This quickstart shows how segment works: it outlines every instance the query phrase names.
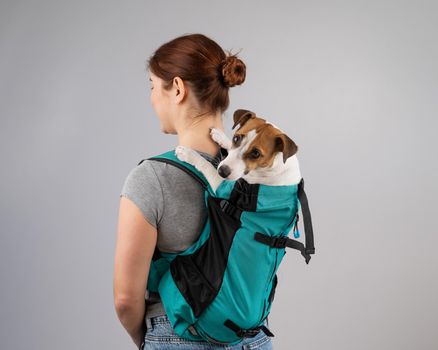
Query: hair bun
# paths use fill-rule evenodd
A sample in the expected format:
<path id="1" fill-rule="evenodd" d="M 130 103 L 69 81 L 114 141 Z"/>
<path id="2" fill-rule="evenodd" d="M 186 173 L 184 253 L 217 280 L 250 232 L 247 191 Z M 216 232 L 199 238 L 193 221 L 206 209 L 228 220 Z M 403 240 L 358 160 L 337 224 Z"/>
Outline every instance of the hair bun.
<path id="1" fill-rule="evenodd" d="M 246 67 L 244 63 L 235 55 L 228 55 L 221 63 L 221 71 L 224 85 L 227 87 L 231 87 L 242 84 L 245 80 L 246 74 Z"/>

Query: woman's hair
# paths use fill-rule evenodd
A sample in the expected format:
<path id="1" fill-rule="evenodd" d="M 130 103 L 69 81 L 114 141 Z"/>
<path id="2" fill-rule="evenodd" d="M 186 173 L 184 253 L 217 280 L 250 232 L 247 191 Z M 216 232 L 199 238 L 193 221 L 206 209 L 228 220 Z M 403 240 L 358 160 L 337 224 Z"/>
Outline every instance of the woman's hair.
<path id="1" fill-rule="evenodd" d="M 180 36 L 160 46 L 147 61 L 147 68 L 155 75 L 163 80 L 163 88 L 168 91 L 172 86 L 172 79 L 177 76 L 183 80 L 185 84 L 188 84 L 199 102 L 202 108 L 206 108 L 210 111 L 223 113 L 229 107 L 229 88 L 243 83 L 246 75 L 246 66 L 237 56 L 237 54 L 225 53 L 223 49 L 213 40 L 202 34 L 190 34 Z"/>

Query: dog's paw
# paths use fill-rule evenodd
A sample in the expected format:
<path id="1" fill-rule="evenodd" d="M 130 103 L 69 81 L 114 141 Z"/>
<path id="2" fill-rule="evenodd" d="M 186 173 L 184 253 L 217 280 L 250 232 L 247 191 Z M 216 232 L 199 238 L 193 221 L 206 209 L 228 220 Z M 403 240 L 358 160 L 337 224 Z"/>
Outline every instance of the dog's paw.
<path id="1" fill-rule="evenodd" d="M 187 159 L 188 152 L 188 148 L 184 146 L 178 145 L 175 149 L 175 153 L 178 159 L 182 161 L 186 161 Z"/>
<path id="2" fill-rule="evenodd" d="M 210 129 L 210 135 L 213 140 L 218 144 L 223 147 L 224 145 L 224 143 L 223 132 L 219 129 L 213 127 L 211 128 Z"/>
<path id="3" fill-rule="evenodd" d="M 178 159 L 185 162 L 192 163 L 196 152 L 192 149 L 188 147 L 180 145 L 178 145 L 175 149 L 175 153 Z"/>

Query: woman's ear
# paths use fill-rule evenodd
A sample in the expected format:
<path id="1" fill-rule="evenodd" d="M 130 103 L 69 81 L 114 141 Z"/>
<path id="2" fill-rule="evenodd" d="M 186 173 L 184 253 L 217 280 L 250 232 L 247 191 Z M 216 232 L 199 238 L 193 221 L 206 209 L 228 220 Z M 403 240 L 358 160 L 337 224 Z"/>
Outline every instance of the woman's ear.
<path id="1" fill-rule="evenodd" d="M 173 82 L 172 96 L 176 99 L 178 103 L 182 101 L 184 98 L 187 92 L 186 87 L 183 81 L 179 76 L 173 78 Z M 174 90 L 175 93 L 173 93 Z"/>

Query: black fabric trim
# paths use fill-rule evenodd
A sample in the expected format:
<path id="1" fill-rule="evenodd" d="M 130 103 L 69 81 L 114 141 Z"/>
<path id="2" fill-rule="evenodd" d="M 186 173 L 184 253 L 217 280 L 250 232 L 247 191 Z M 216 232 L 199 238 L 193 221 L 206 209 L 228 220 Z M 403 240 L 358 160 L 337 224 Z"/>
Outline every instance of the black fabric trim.
<path id="1" fill-rule="evenodd" d="M 260 184 L 250 184 L 245 180 L 243 178 L 239 178 L 236 182 L 231 193 L 229 201 L 244 211 L 248 211 L 255 212 L 257 208 L 257 201 Z"/>
<path id="2" fill-rule="evenodd" d="M 206 242 L 196 251 L 190 255 L 179 255 L 170 263 L 170 270 L 175 283 L 189 305 L 192 307 L 195 317 L 199 317 L 206 307 L 213 301 L 220 289 L 227 264 L 229 252 L 236 232 L 240 227 L 240 220 L 223 211 L 220 205 L 221 198 L 217 198 L 208 196 L 208 214 L 210 218 L 210 235 Z"/>
<path id="3" fill-rule="evenodd" d="M 272 304 L 275 294 L 276 287 L 278 283 L 278 278 L 276 273 L 272 282 L 272 288 L 268 299 L 268 303 L 271 304 Z"/>

